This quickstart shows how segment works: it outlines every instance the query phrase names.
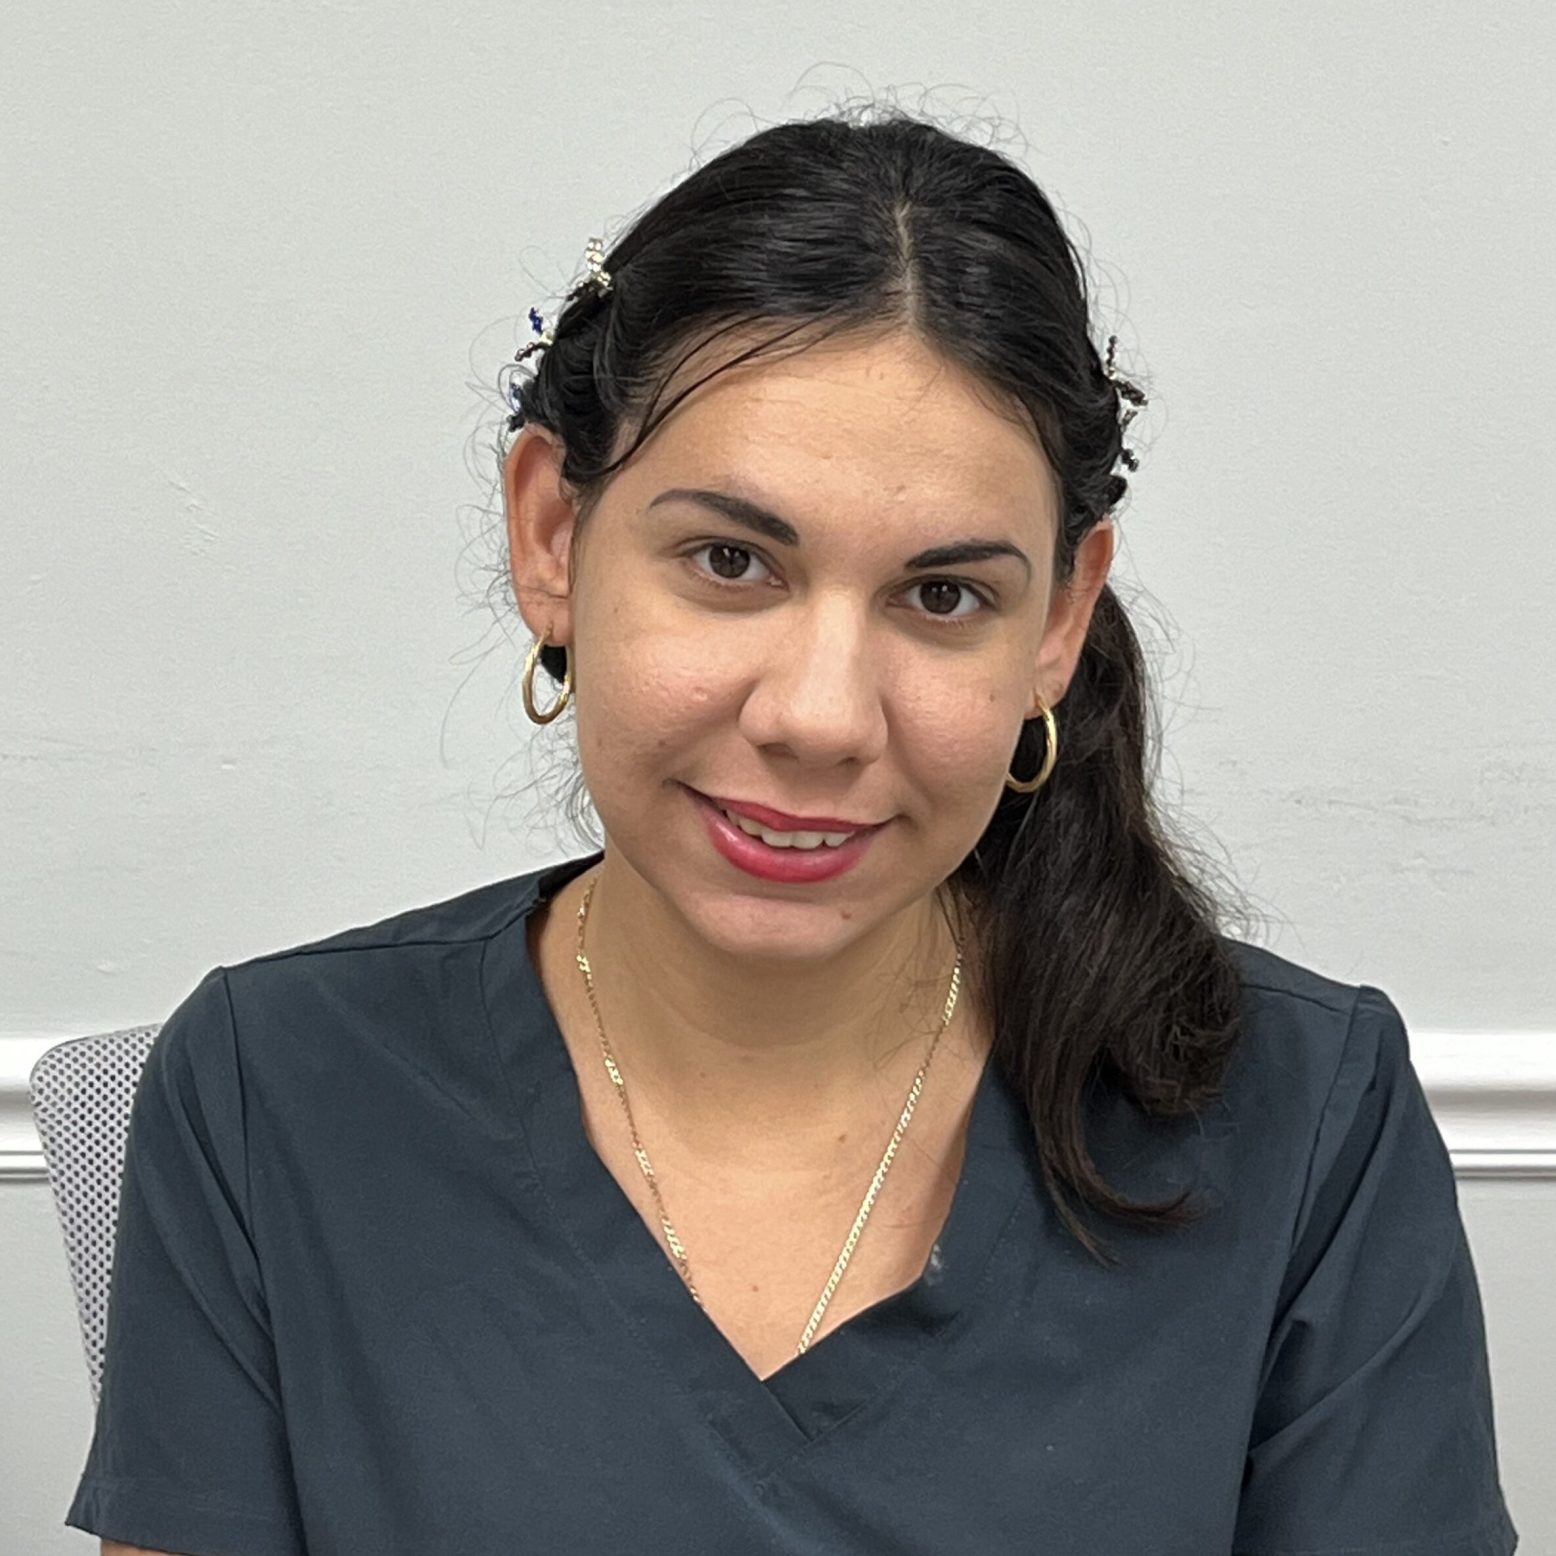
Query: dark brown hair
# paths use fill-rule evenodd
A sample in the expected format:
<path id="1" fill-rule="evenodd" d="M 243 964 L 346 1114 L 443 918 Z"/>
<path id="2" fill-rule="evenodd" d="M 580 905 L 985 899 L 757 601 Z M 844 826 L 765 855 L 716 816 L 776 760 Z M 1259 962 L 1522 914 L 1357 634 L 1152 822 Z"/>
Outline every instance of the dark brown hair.
<path id="1" fill-rule="evenodd" d="M 640 215 L 603 257 L 612 290 L 574 289 L 553 325 L 554 341 L 509 388 L 509 433 L 528 423 L 551 429 L 564 445 L 563 479 L 579 496 L 574 544 L 612 476 L 701 378 L 659 409 L 664 389 L 695 351 L 733 331 L 772 330 L 729 363 L 833 335 L 909 331 L 973 374 L 1029 424 L 1056 476 L 1059 520 L 1052 562 L 1057 586 L 1071 580 L 1079 541 L 1124 499 L 1120 395 L 1092 341 L 1086 273 L 1046 194 L 1008 157 L 899 110 L 865 108 L 766 127 L 697 169 Z M 1044 1180 L 1065 1223 L 1099 1262 L 1116 1264 L 1066 1204 L 1066 1194 L 1135 1226 L 1164 1228 L 1200 1218 L 1186 1191 L 1159 1203 L 1129 1201 L 1104 1181 L 1087 1148 L 1087 1099 L 1100 1086 L 1154 1120 L 1181 1117 L 1220 1097 L 1239 1033 L 1240 974 L 1222 928 L 1225 910 L 1185 864 L 1192 847 L 1170 839 L 1149 789 L 1147 734 L 1160 744 L 1140 642 L 1111 583 L 1100 592 L 1075 674 L 1057 710 L 1060 753 L 1048 781 L 1032 796 L 1005 789 L 985 832 L 945 886 L 986 953 L 975 998 L 993 1022 L 993 1056 L 1028 1104 Z M 1010 769 L 1023 778 L 1042 766 L 1046 736 L 1040 717 L 1025 724 Z M 564 650 L 548 644 L 539 662 L 558 683 L 565 676 Z M 623 432 L 636 434 L 614 459 Z"/>

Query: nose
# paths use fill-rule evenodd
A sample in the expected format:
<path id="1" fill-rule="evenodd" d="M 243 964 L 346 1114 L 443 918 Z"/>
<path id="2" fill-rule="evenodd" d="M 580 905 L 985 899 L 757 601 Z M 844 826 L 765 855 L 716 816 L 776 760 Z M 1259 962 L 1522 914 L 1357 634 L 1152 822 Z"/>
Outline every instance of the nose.
<path id="1" fill-rule="evenodd" d="M 741 731 L 757 748 L 787 754 L 808 766 L 825 767 L 851 762 L 864 766 L 881 756 L 887 736 L 887 721 L 880 691 L 881 670 L 874 641 L 859 619 L 857 607 L 840 600 L 829 607 L 819 601 L 812 610 L 793 613 L 791 627 L 772 643 L 769 658 L 759 669 L 740 716 Z"/>

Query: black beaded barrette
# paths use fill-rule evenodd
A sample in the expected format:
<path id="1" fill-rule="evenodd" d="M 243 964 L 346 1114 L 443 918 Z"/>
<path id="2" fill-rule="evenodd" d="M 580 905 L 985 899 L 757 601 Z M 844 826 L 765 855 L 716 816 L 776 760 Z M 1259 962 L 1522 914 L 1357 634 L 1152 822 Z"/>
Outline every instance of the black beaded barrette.
<path id="1" fill-rule="evenodd" d="M 567 293 L 568 300 L 592 288 L 602 295 L 609 292 L 612 278 L 603 267 L 604 250 L 602 238 L 590 238 L 586 251 L 587 272 L 586 278 Z M 515 362 L 522 362 L 532 354 L 552 344 L 554 331 L 545 325 L 543 317 L 533 305 L 528 311 L 529 320 L 537 338 L 526 345 L 514 357 Z"/>
<path id="2" fill-rule="evenodd" d="M 1120 425 L 1121 433 L 1125 432 L 1138 413 L 1138 409 L 1150 403 L 1144 393 L 1131 381 L 1116 371 L 1114 364 L 1117 336 L 1111 334 L 1108 339 L 1104 370 L 1105 374 L 1123 398 L 1131 402 L 1132 407 L 1123 414 Z M 1126 446 L 1121 449 L 1121 457 L 1132 473 L 1140 467 L 1135 452 Z"/>
<path id="3" fill-rule="evenodd" d="M 603 267 L 604 250 L 602 238 L 591 237 L 586 248 L 586 278 L 568 291 L 564 302 L 591 289 L 602 295 L 609 292 L 612 284 L 610 274 Z M 536 337 L 515 354 L 513 364 L 522 363 L 533 354 L 551 346 L 554 338 L 553 328 L 547 326 L 541 313 L 532 305 L 528 310 L 528 318 Z M 513 410 L 508 423 L 509 431 L 517 430 L 523 415 L 521 383 L 510 376 L 506 388 L 506 396 Z"/>

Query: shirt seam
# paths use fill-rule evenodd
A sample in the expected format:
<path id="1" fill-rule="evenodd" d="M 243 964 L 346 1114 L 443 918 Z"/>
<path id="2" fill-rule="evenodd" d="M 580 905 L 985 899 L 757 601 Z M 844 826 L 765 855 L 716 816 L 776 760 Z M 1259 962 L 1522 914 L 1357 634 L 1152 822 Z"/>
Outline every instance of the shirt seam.
<path id="1" fill-rule="evenodd" d="M 269 1345 L 274 1367 L 275 1411 L 278 1418 L 290 1490 L 299 1516 L 301 1512 L 301 1494 L 292 1436 L 289 1428 L 281 1350 L 275 1331 L 275 1318 L 257 1232 L 253 1194 L 248 1101 L 240 1026 L 236 1013 L 228 968 L 224 963 L 218 969 L 228 1011 L 238 1092 L 244 1171 L 244 1230 L 253 1253 L 255 1274 L 264 1303 L 266 1339 Z M 271 1521 L 272 1514 L 243 1513 L 250 1520 Z M 211 1504 L 229 1511 L 237 1511 L 236 1505 L 211 1499 Z M 289 1516 L 280 1527 L 290 1530 L 293 1526 Z M 199 1494 L 178 1490 L 177 1495 L 188 1497 Z"/>
<path id="2" fill-rule="evenodd" d="M 1357 1015 L 1364 1004 L 1368 986 L 1358 986 L 1349 1012 L 1346 1029 L 1336 1064 L 1320 1105 L 1304 1171 L 1302 1188 L 1289 1231 L 1286 1259 L 1287 1268 L 1295 1253 L 1303 1219 L 1303 1213 L 1311 1198 L 1319 1148 L 1325 1132 L 1325 1121 L 1350 1054 L 1357 1023 Z"/>
<path id="3" fill-rule="evenodd" d="M 514 886 L 519 880 L 525 880 L 521 895 L 504 918 L 489 929 L 440 935 L 428 934 L 413 938 L 393 938 L 389 936 L 349 945 L 307 944 L 257 954 L 234 966 L 234 970 L 295 957 L 316 957 L 354 954 L 360 952 L 432 946 L 484 945 L 509 929 L 516 918 L 523 916 L 534 905 L 540 876 L 574 861 L 569 860 L 541 867 L 520 877 L 510 877 L 488 884 L 489 887 Z M 448 904 L 436 903 L 410 909 L 409 912 L 430 911 Z M 361 933 L 370 927 L 346 929 L 343 933 Z"/>

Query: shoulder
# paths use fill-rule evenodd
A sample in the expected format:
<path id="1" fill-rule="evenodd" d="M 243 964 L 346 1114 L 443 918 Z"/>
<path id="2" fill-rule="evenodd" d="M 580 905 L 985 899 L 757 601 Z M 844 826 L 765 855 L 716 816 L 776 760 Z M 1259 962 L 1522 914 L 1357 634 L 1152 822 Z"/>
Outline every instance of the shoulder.
<path id="1" fill-rule="evenodd" d="M 339 929 L 325 936 L 256 955 L 241 962 L 225 964 L 230 975 L 285 964 L 297 965 L 314 959 L 371 958 L 378 953 L 429 947 L 453 947 L 478 942 L 500 931 L 532 906 L 543 870 L 536 870 L 484 884 L 432 903 L 413 906 L 373 920 Z"/>
<path id="2" fill-rule="evenodd" d="M 316 1077 L 321 1067 L 355 1066 L 365 1050 L 428 1054 L 448 1046 L 428 1039 L 450 1027 L 478 1028 L 480 979 L 488 944 L 517 926 L 533 906 L 544 868 L 480 885 L 452 896 L 209 969 L 161 1024 L 151 1052 L 153 1073 L 211 1072 L 231 1091 Z"/>
<path id="3" fill-rule="evenodd" d="M 1241 1025 L 1237 1050 L 1227 1076 L 1224 1116 L 1234 1119 L 1247 1153 L 1243 1164 L 1252 1172 L 1256 1160 L 1272 1161 L 1310 1187 L 1346 1151 L 1361 1147 L 1364 1136 L 1374 1136 L 1384 1116 L 1410 1111 L 1426 1115 L 1425 1099 L 1410 1060 L 1408 1035 L 1402 1013 L 1388 993 L 1373 984 L 1339 980 L 1252 943 L 1223 937 L 1242 975 Z"/>
<path id="4" fill-rule="evenodd" d="M 1356 1151 L 1377 1125 L 1381 1095 L 1415 1106 L 1403 1024 L 1388 994 L 1370 984 L 1340 979 L 1251 942 L 1221 937 L 1238 972 L 1240 995 L 1231 1050 L 1216 1091 L 1182 1113 L 1151 1112 L 1121 1086 L 1097 1087 L 1088 1103 L 1088 1148 L 1101 1174 L 1128 1197 L 1157 1199 L 1187 1189 L 1203 1191 L 1226 1216 L 1210 1220 L 1204 1234 L 1214 1241 L 1207 1258 L 1262 1267 L 1272 1259 L 1282 1263 L 1298 1229 L 1311 1219 L 1315 1191 L 1333 1163 Z M 1205 1252 L 1205 1246 L 1191 1238 L 1186 1246 Z"/>
<path id="5" fill-rule="evenodd" d="M 381 1006 L 397 1005 L 421 986 L 434 995 L 440 970 L 470 959 L 478 961 L 487 943 L 522 918 L 534 904 L 540 869 L 481 885 L 437 901 L 400 910 L 388 915 L 221 966 L 239 1016 L 257 1009 L 274 1016 L 296 1007 L 356 998 Z"/>
<path id="6" fill-rule="evenodd" d="M 1386 992 L 1373 984 L 1342 981 L 1253 943 L 1223 935 L 1222 940 L 1241 972 L 1241 1050 L 1246 1064 L 1292 1078 L 1299 1077 L 1327 1093 L 1344 1068 L 1381 1059 L 1408 1059 L 1408 1041 L 1398 1007 Z"/>

